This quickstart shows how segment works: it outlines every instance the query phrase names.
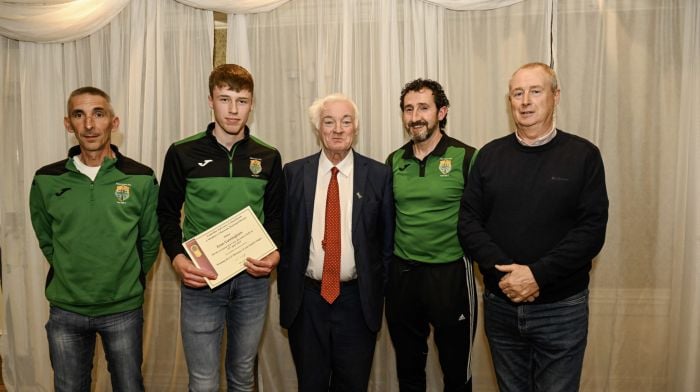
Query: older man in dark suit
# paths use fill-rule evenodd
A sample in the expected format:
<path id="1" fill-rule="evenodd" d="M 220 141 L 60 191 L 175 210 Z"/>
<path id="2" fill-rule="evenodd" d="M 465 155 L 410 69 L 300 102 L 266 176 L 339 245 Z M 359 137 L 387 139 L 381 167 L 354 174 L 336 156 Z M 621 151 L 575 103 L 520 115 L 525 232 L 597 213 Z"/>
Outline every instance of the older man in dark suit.
<path id="1" fill-rule="evenodd" d="M 284 168 L 286 195 L 284 214 L 284 238 L 278 272 L 281 325 L 289 330 L 289 340 L 301 392 L 333 390 L 367 391 L 377 332 L 381 326 L 386 268 L 393 251 L 394 214 L 391 172 L 387 166 L 354 152 L 352 146 L 358 131 L 358 113 L 356 105 L 348 98 L 339 94 L 333 94 L 315 101 L 308 110 L 322 147 L 321 152 L 287 164 Z"/>

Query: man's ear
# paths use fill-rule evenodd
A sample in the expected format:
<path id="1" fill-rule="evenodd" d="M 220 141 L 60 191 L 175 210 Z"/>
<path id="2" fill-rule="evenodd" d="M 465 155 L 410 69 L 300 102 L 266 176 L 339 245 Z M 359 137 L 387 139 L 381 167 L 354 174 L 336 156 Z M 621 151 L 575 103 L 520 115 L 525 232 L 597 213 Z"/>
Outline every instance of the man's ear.
<path id="1" fill-rule="evenodd" d="M 114 132 L 118 130 L 120 123 L 120 118 L 117 116 L 115 116 L 112 120 L 112 127 L 111 131 Z"/>
<path id="2" fill-rule="evenodd" d="M 448 107 L 446 106 L 442 106 L 438 111 L 438 117 L 439 121 L 442 121 L 446 116 L 448 112 Z"/>
<path id="3" fill-rule="evenodd" d="M 64 117 L 64 126 L 65 130 L 69 133 L 74 133 L 74 131 L 70 123 L 69 117 L 65 116 L 67 117 Z"/>

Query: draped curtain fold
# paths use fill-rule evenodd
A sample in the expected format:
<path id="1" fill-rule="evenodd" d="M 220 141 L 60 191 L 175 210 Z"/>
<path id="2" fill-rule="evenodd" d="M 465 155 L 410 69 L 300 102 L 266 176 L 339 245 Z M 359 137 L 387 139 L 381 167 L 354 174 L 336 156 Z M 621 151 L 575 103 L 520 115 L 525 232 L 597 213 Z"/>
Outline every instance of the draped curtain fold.
<path id="1" fill-rule="evenodd" d="M 105 26 L 127 6 L 131 0 L 113 0 L 109 1 L 93 0 L 77 0 L 73 1 L 55 1 L 49 4 L 30 3 L 0 2 L 0 35 L 17 40 L 37 42 L 62 42 L 76 40 L 87 36 L 97 31 Z"/>
<path id="2" fill-rule="evenodd" d="M 700 100 L 700 4 L 694 0 L 246 0 L 29 0 L 21 2 L 0 2 L 0 130 L 0 234 L 4 322 L 0 334 L 4 381 L 10 390 L 39 391 L 51 390 L 51 371 L 44 327 L 49 312 L 43 289 L 48 267 L 39 249 L 29 221 L 27 202 L 31 179 L 36 168 L 62 158 L 75 140 L 62 129 L 66 95 L 75 88 L 89 83 L 109 92 L 122 125 L 114 140 L 123 153 L 154 168 L 159 177 L 165 152 L 171 143 L 203 129 L 210 120 L 207 79 L 212 66 L 214 9 L 228 14 L 227 60 L 249 67 L 255 79 L 255 108 L 250 121 L 253 134 L 279 148 L 285 163 L 320 149 L 305 113 L 315 97 L 338 91 L 356 100 L 361 116 L 356 151 L 381 161 L 406 141 L 400 118 L 399 97 L 403 83 L 420 76 L 441 81 L 450 100 L 447 133 L 475 147 L 511 131 L 506 85 L 513 70 L 526 61 L 553 62 L 560 76 L 561 102 L 557 110 L 557 126 L 595 142 L 603 154 L 611 206 L 606 243 L 591 272 L 590 329 L 581 387 L 582 391 L 690 391 L 700 387 L 700 178 Z M 187 389 L 187 375 L 179 329 L 179 283 L 163 251 L 147 281 L 144 336 L 144 374 L 147 391 L 175 391 Z M 258 382 L 260 392 L 295 390 L 296 379 L 285 332 L 279 325 L 274 275 L 268 317 L 259 355 Z M 370 383 L 370 391 L 398 392 L 392 347 L 386 328 L 381 328 Z M 472 359 L 475 391 L 497 390 L 481 320 Z M 93 391 L 111 391 L 102 351 L 96 354 Z M 429 390 L 442 390 L 439 360 L 431 344 L 427 368 Z"/>
<path id="3" fill-rule="evenodd" d="M 680 43 L 682 54 L 680 61 L 680 86 L 679 119 L 676 157 L 674 168 L 675 175 L 673 188 L 674 204 L 674 220 L 679 223 L 674 227 L 673 244 L 671 256 L 671 267 L 673 271 L 672 284 L 673 291 L 671 295 L 673 302 L 670 313 L 672 339 L 668 348 L 669 358 L 667 369 L 670 380 L 668 390 L 679 391 L 697 390 L 700 385 L 700 333 L 700 241 L 700 153 L 700 94 L 700 7 L 692 0 L 685 0 Z"/>
<path id="4" fill-rule="evenodd" d="M 474 10 L 492 10 L 494 9 L 512 5 L 524 1 L 522 0 L 423 0 L 448 9 L 461 11 Z"/>
<path id="5" fill-rule="evenodd" d="M 0 1 L 0 35 L 16 40 L 36 42 L 66 42 L 82 38 L 94 33 L 105 26 L 127 6 L 131 0 L 53 0 L 47 1 L 27 0 L 22 2 L 10 1 Z M 174 0 L 187 6 L 230 14 L 242 14 L 266 12 L 277 8 L 290 0 Z M 461 10 L 478 10 L 493 9 L 511 5 L 524 0 L 425 0 L 450 9 Z"/>
<path id="6" fill-rule="evenodd" d="M 237 13 L 241 14 L 263 12 L 269 11 L 274 9 L 289 1 L 290 0 L 239 0 L 235 1 L 227 0 L 175 0 L 186 5 L 193 7 L 211 10 L 226 13 Z"/>

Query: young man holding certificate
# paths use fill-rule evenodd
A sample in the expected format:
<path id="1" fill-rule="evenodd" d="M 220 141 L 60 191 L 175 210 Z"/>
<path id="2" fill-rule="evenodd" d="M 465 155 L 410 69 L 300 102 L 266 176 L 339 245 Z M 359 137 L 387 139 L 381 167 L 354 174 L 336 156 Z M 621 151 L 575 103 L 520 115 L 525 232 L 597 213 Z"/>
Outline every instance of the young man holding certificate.
<path id="1" fill-rule="evenodd" d="M 182 280 L 181 295 L 181 320 L 182 338 L 188 367 L 190 391 L 218 391 L 221 342 L 225 325 L 227 330 L 226 375 L 229 391 L 252 391 L 254 387 L 254 364 L 266 314 L 269 284 L 268 277 L 279 261 L 279 252 L 275 251 L 260 259 L 247 258 L 245 264 L 246 270 L 214 289 L 208 288 L 206 279 L 217 279 L 216 274 L 196 267 L 186 254 L 182 241 L 187 240 L 214 226 L 249 205 L 274 242 L 280 245 L 283 192 L 280 152 L 251 135 L 246 123 L 252 110 L 254 85 L 252 77 L 246 69 L 234 64 L 226 64 L 213 69 L 209 79 L 209 106 L 213 109 L 215 121 L 209 124 L 206 130 L 173 144 L 166 153 L 157 210 L 164 248 L 171 259 L 173 267 Z M 180 225 L 180 213 L 183 203 L 185 216 L 182 229 Z"/>

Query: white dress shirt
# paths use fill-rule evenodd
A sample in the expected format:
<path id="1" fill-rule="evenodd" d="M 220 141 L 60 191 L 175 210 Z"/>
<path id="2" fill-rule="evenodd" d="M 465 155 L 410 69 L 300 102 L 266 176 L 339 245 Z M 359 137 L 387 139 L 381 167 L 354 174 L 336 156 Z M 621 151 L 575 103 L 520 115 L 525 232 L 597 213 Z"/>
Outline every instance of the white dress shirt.
<path id="1" fill-rule="evenodd" d="M 352 240 L 353 173 L 354 163 L 353 151 L 351 149 L 347 156 L 336 166 L 339 171 L 337 176 L 340 202 L 341 247 L 340 281 L 346 281 L 357 278 Z M 331 171 L 333 165 L 322 150 L 320 156 L 317 177 L 313 213 L 309 259 L 306 276 L 316 280 L 321 280 L 325 253 L 322 246 L 325 228 L 325 215 L 328 186 L 332 176 Z"/>

